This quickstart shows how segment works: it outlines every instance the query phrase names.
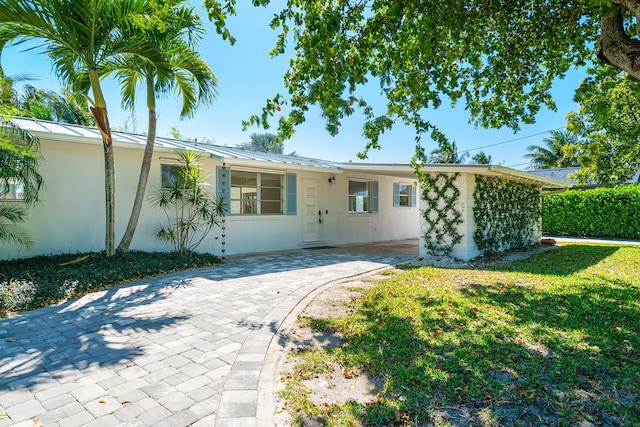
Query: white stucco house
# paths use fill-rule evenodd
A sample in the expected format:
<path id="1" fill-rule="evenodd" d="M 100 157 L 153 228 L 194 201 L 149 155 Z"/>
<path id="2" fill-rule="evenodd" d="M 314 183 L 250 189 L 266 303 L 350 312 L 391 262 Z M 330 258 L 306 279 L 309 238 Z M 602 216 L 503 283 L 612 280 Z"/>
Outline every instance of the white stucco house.
<path id="1" fill-rule="evenodd" d="M 177 162 L 176 149 L 202 152 L 206 158 L 203 168 L 210 174 L 207 181 L 213 189 L 227 198 L 229 208 L 225 221 L 225 229 L 212 232 L 198 249 L 218 254 L 225 248 L 226 255 L 302 248 L 316 246 L 388 241 L 421 237 L 425 222 L 421 211 L 427 207 L 416 184 L 413 169 L 407 164 L 342 163 L 302 157 L 253 152 L 235 148 L 203 144 L 158 137 L 147 187 L 147 196 L 163 186 L 163 178 Z M 102 140 L 98 129 L 16 117 L 13 122 L 40 138 L 42 158 L 39 170 L 45 181 L 45 188 L 40 195 L 41 202 L 33 208 L 24 226 L 34 241 L 34 246 L 28 249 L 8 244 L 0 246 L 0 259 L 27 257 L 42 254 L 99 251 L 104 248 L 104 185 Z M 455 225 L 463 237 L 453 248 L 452 255 L 461 259 L 469 259 L 482 253 L 474 241 L 474 193 L 477 177 L 494 177 L 535 186 L 565 187 L 565 183 L 498 166 L 480 165 L 434 165 L 424 166 L 426 173 L 453 176 L 459 195 L 455 203 L 461 214 L 461 221 Z M 113 132 L 116 178 L 116 242 L 122 235 L 133 203 L 146 136 Z M 145 202 L 131 249 L 167 251 L 172 249 L 154 239 L 154 231 L 165 220 L 163 211 Z"/>

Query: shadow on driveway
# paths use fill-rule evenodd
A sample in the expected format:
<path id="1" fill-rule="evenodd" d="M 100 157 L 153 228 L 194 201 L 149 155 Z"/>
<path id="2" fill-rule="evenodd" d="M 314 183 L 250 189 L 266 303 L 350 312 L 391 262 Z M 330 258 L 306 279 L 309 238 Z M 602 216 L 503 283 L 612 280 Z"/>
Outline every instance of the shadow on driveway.
<path id="1" fill-rule="evenodd" d="M 50 307 L 23 313 L 11 318 L 0 320 L 0 391 L 13 390 L 22 387 L 29 387 L 42 381 L 53 380 L 60 382 L 76 381 L 81 374 L 79 370 L 99 366 L 125 364 L 132 358 L 141 354 L 145 343 L 132 341 L 128 335 L 133 331 L 159 331 L 173 326 L 187 318 L 176 313 L 159 313 L 150 307 L 155 303 L 166 298 L 178 287 L 189 286 L 187 281 L 169 279 L 153 285 L 141 281 L 94 293 Z"/>

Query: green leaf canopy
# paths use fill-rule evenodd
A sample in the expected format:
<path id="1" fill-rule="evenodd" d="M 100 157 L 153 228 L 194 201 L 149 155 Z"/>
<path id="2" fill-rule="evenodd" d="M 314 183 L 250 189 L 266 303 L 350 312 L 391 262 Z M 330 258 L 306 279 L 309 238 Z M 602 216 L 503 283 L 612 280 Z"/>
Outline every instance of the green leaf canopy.
<path id="1" fill-rule="evenodd" d="M 368 140 L 367 148 L 378 148 L 379 136 L 399 121 L 415 128 L 418 138 L 426 133 L 440 143 L 444 138 L 427 112 L 446 103 L 463 105 L 469 113 L 469 120 L 479 126 L 497 128 L 505 126 L 517 130 L 521 124 L 533 122 L 540 108 L 556 109 L 551 94 L 552 83 L 574 67 L 581 67 L 596 56 L 632 74 L 640 76 L 640 64 L 631 63 L 640 51 L 640 42 L 625 31 L 633 16 L 640 16 L 640 1 L 576 0 L 498 0 L 427 1 L 349 0 L 289 0 L 270 25 L 281 32 L 272 55 L 283 54 L 292 43 L 293 53 L 289 69 L 283 79 L 288 94 L 277 94 L 267 102 L 261 114 L 252 116 L 245 124 L 268 127 L 270 118 L 279 116 L 279 132 L 285 137 L 293 134 L 295 126 L 303 123 L 310 105 L 319 106 L 330 134 L 336 134 L 344 118 L 359 110 L 365 116 L 364 135 Z M 225 24 L 229 15 L 235 13 L 235 0 L 204 0 L 210 16 L 223 36 L 234 41 Z M 381 106 L 376 97 L 363 96 L 362 87 L 377 85 L 385 103 Z M 254 5 L 267 5 L 269 0 L 253 0 Z"/>

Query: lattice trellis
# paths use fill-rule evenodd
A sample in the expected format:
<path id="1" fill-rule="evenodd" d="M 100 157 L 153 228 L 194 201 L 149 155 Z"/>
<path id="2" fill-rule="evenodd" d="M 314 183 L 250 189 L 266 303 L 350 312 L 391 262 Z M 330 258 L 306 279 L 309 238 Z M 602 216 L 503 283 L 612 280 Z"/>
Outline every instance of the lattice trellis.
<path id="1" fill-rule="evenodd" d="M 457 226 L 462 223 L 462 211 L 456 206 L 460 196 L 460 192 L 455 183 L 460 173 L 454 174 L 443 174 L 431 175 L 425 174 L 421 176 L 422 194 L 422 199 L 426 202 L 427 208 L 421 211 L 425 226 L 424 233 L 425 247 L 430 253 L 447 255 L 452 251 L 454 246 L 462 241 L 462 236 L 459 232 Z"/>

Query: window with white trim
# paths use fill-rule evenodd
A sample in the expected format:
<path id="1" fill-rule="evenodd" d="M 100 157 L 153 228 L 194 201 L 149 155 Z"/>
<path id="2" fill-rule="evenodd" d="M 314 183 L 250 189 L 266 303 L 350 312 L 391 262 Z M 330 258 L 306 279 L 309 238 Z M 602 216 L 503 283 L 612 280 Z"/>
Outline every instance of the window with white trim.
<path id="1" fill-rule="evenodd" d="M 348 209 L 349 212 L 360 213 L 378 213 L 378 181 L 349 180 Z"/>
<path id="2" fill-rule="evenodd" d="M 231 175 L 230 196 L 231 214 L 249 215 L 262 214 L 283 214 L 284 199 L 283 182 L 283 175 L 277 174 L 257 172 L 232 170 Z"/>
<path id="3" fill-rule="evenodd" d="M 2 180 L 0 183 L 0 199 L 5 200 L 24 200 L 24 183 L 14 180 L 9 180 L 9 182 Z"/>
<path id="4" fill-rule="evenodd" d="M 369 194 L 369 183 L 364 181 L 357 181 L 349 180 L 349 212 L 368 212 L 370 207 Z"/>
<path id="5" fill-rule="evenodd" d="M 394 207 L 416 207 L 416 188 L 412 184 L 400 183 L 393 183 L 393 197 Z"/>

